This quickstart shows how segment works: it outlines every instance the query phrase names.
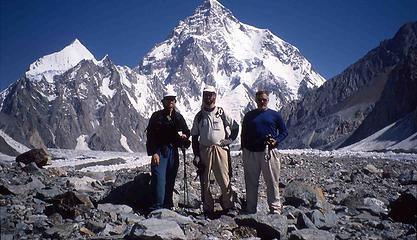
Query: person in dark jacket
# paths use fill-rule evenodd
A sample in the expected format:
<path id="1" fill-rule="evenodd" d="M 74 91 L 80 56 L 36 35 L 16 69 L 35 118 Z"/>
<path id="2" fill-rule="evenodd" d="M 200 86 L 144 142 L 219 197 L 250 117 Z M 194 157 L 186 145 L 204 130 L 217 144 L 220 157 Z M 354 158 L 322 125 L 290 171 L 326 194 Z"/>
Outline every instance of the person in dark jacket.
<path id="1" fill-rule="evenodd" d="M 147 149 L 147 153 L 151 158 L 151 173 L 152 205 L 151 210 L 163 208 L 171 209 L 173 206 L 173 194 L 176 176 L 178 171 L 179 163 L 179 158 L 178 147 L 189 147 L 189 141 L 190 131 L 182 115 L 175 110 L 176 94 L 172 89 L 165 92 L 162 102 L 164 109 L 154 112 L 151 117 L 147 129 L 147 140 L 146 145 Z"/>
<path id="2" fill-rule="evenodd" d="M 246 199 L 247 203 L 246 208 L 247 213 L 256 213 L 257 209 L 259 178 L 261 171 L 265 181 L 267 190 L 267 200 L 270 214 L 280 214 L 282 206 L 279 197 L 279 189 L 280 159 L 279 153 L 275 150 L 288 134 L 288 132 L 280 113 L 274 110 L 268 109 L 269 96 L 267 91 L 258 91 L 256 94 L 257 109 L 248 112 L 244 117 L 242 125 L 241 144 L 243 153 L 242 155 L 244 166 L 244 171 L 246 191 Z"/>

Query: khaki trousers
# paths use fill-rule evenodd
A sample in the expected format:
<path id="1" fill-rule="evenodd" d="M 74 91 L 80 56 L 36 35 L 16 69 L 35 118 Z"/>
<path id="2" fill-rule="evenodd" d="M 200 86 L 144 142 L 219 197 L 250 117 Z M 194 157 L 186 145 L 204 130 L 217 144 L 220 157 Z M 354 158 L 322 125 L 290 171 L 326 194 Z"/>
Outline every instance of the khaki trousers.
<path id="1" fill-rule="evenodd" d="M 279 155 L 276 149 L 271 149 L 271 159 L 267 161 L 264 158 L 264 152 L 252 152 L 244 148 L 243 149 L 243 155 L 242 155 L 244 166 L 244 172 L 246 191 L 246 198 L 247 204 L 246 211 L 249 213 L 256 213 L 257 209 L 259 179 L 261 171 L 265 181 L 267 190 L 267 200 L 269 207 L 270 213 L 280 213 L 281 207 L 279 192 L 280 158 L 279 160 Z"/>
<path id="2" fill-rule="evenodd" d="M 210 184 L 209 182 L 211 170 L 212 170 L 216 180 L 220 187 L 222 196 L 221 200 L 221 204 L 223 209 L 228 209 L 234 206 L 231 200 L 232 196 L 232 191 L 228 171 L 229 167 L 228 164 L 228 160 L 227 151 L 220 147 L 221 146 L 213 145 L 208 147 L 200 145 L 200 155 L 202 162 L 204 166 L 203 181 L 202 191 L 203 193 L 203 211 L 206 213 L 212 213 L 214 210 L 214 201 L 212 195 L 210 191 Z"/>

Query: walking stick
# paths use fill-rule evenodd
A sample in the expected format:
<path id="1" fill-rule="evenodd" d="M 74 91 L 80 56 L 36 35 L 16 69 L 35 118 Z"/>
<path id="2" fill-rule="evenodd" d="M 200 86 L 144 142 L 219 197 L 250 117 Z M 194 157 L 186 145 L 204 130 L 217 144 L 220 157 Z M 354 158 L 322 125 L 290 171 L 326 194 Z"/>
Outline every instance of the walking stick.
<path id="1" fill-rule="evenodd" d="M 184 160 L 184 179 L 183 177 L 184 185 L 184 206 L 189 206 L 189 201 L 188 186 L 187 182 L 186 167 L 186 151 L 185 147 L 182 147 L 181 149 L 183 154 Z"/>

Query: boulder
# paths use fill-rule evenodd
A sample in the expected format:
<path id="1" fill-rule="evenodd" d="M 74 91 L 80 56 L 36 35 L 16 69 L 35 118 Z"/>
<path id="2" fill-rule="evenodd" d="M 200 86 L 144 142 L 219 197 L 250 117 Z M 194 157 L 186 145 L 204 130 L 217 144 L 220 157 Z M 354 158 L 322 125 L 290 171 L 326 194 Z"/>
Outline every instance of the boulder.
<path id="1" fill-rule="evenodd" d="M 120 214 L 125 213 L 133 213 L 133 209 L 130 207 L 126 205 L 107 204 L 106 204 L 98 204 L 97 209 L 108 213 L 116 213 Z"/>
<path id="2" fill-rule="evenodd" d="M 369 174 L 379 174 L 383 172 L 384 171 L 377 168 L 373 165 L 371 164 L 367 164 L 363 169 L 364 173 Z"/>
<path id="3" fill-rule="evenodd" d="M 94 207 L 94 206 L 87 195 L 69 191 L 63 194 L 56 196 L 52 199 L 46 201 L 53 204 L 51 206 L 47 206 L 45 210 L 45 214 L 49 216 L 55 213 L 59 213 L 64 218 L 68 218 L 73 219 L 80 215 L 89 209 Z"/>
<path id="4" fill-rule="evenodd" d="M 20 195 L 24 195 L 32 193 L 36 193 L 33 191 L 39 190 L 45 187 L 45 186 L 37 177 L 33 176 L 31 176 L 26 184 L 18 185 L 10 185 L 6 184 L 0 185 L 0 193 L 9 194 Z"/>
<path id="5" fill-rule="evenodd" d="M 164 220 L 165 219 L 149 218 L 151 219 L 146 219 L 140 222 L 135 224 L 130 232 L 129 239 L 187 239 L 183 231 L 178 224 L 174 221 Z"/>
<path id="6" fill-rule="evenodd" d="M 66 183 L 67 187 L 72 188 L 78 191 L 90 192 L 94 192 L 95 190 L 92 185 L 92 183 L 96 182 L 97 180 L 94 179 L 89 177 L 83 176 L 82 178 L 78 177 L 69 177 Z"/>
<path id="7" fill-rule="evenodd" d="M 328 230 L 332 228 L 336 225 L 337 221 L 337 215 L 333 212 L 335 211 L 326 211 L 322 212 L 322 211 L 316 209 L 306 214 L 311 220 L 314 225 L 319 229 L 326 230 Z"/>
<path id="8" fill-rule="evenodd" d="M 386 207 L 385 206 L 384 202 L 378 199 L 374 198 L 366 197 L 363 201 L 363 206 L 358 207 L 359 210 L 365 210 L 376 216 L 382 215 L 386 215 L 387 211 L 388 211 Z"/>
<path id="9" fill-rule="evenodd" d="M 297 230 L 292 232 L 289 238 L 289 240 L 334 240 L 335 238 L 335 236 L 329 232 L 323 230 L 313 229 L 300 229 L 302 230 Z"/>
<path id="10" fill-rule="evenodd" d="M 35 162 L 38 167 L 42 167 L 46 165 L 48 165 L 51 160 L 51 156 L 45 149 L 41 148 L 39 149 L 33 149 L 21 154 L 16 157 L 16 161 L 19 162 L 26 164 L 28 164 L 32 162 Z"/>
<path id="11" fill-rule="evenodd" d="M 256 229 L 257 235 L 263 239 L 270 239 L 275 238 L 280 239 L 286 236 L 287 232 L 288 225 L 286 216 L 274 214 L 263 215 L 257 214 L 250 214 L 248 215 L 240 215 L 235 218 L 236 223 L 240 226 L 244 226 Z"/>
<path id="12" fill-rule="evenodd" d="M 322 191 L 319 187 L 314 187 L 304 183 L 300 181 L 291 181 L 286 187 L 283 194 L 283 198 L 285 199 L 284 205 L 291 205 L 296 207 L 303 206 L 311 208 L 323 208 L 325 201 L 324 195 Z"/>

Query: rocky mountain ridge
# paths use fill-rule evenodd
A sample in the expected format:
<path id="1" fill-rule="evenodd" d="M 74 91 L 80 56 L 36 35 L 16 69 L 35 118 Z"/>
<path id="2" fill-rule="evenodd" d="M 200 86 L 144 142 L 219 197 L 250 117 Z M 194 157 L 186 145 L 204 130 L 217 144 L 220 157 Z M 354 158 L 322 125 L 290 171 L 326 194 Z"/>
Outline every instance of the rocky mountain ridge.
<path id="1" fill-rule="evenodd" d="M 404 24 L 392 39 L 381 42 L 380 46 L 372 50 L 357 62 L 353 64 L 339 75 L 329 80 L 316 90 L 310 92 L 302 99 L 289 104 L 282 109 L 284 115 L 287 119 L 287 127 L 292 130 L 284 143 L 282 147 L 295 148 L 305 148 L 334 149 L 341 146 L 346 146 L 365 138 L 386 126 L 398 120 L 413 111 L 417 107 L 416 86 L 415 50 L 417 46 L 417 22 Z"/>

